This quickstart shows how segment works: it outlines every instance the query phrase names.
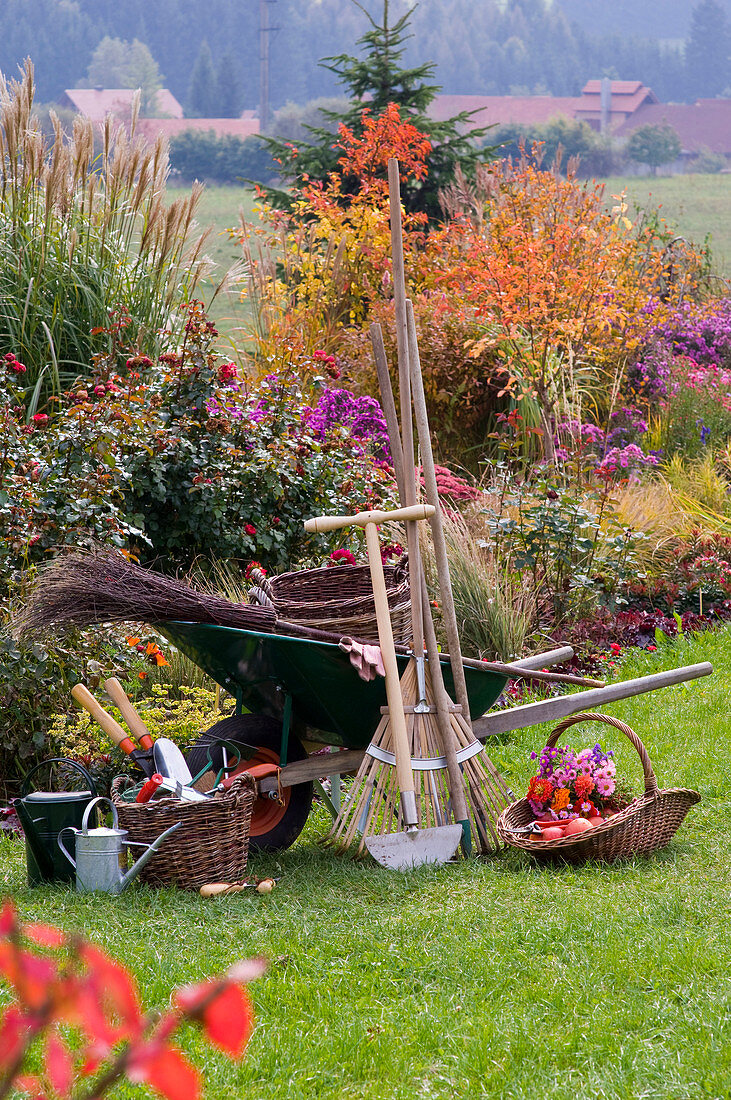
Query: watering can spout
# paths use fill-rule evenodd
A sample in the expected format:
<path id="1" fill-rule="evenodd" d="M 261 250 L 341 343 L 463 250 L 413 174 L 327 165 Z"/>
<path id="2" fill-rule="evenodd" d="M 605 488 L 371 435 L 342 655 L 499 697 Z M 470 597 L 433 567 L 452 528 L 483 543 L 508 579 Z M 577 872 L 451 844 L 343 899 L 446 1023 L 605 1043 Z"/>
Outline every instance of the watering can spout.
<path id="1" fill-rule="evenodd" d="M 182 826 L 182 822 L 178 822 L 157 837 L 153 843 L 146 847 L 147 849 L 127 872 L 122 876 L 119 887 L 119 892 L 123 891 L 129 884 L 140 872 L 169 836 Z M 134 842 L 126 842 L 129 845 Z"/>

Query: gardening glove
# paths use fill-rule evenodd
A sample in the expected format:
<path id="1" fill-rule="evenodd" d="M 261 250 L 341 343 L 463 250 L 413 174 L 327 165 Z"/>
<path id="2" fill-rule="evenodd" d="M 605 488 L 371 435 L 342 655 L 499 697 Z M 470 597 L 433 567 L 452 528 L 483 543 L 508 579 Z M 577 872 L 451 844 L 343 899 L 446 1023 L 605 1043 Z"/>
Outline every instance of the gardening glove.
<path id="1" fill-rule="evenodd" d="M 377 675 L 385 677 L 385 671 L 380 648 L 375 645 L 357 642 L 352 637 L 342 637 L 339 642 L 339 648 L 349 654 L 350 662 L 364 681 L 368 682 L 375 679 Z"/>

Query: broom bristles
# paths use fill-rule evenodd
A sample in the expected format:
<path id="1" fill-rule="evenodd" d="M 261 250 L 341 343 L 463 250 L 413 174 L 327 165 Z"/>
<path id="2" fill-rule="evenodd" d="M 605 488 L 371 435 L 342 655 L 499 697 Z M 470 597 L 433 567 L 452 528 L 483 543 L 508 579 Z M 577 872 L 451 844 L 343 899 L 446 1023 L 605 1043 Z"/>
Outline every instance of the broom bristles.
<path id="1" fill-rule="evenodd" d="M 87 552 L 76 551 L 60 557 L 41 569 L 29 600 L 14 614 L 11 626 L 14 638 L 26 641 L 56 627 L 83 627 L 109 622 L 146 622 L 152 624 L 175 620 L 211 623 L 271 633 L 278 617 L 272 608 L 246 604 L 237 604 L 216 595 L 199 591 L 183 581 L 134 564 L 118 551 L 101 547 Z"/>
<path id="2" fill-rule="evenodd" d="M 356 856 L 365 853 L 365 836 L 382 835 L 402 830 L 399 790 L 395 766 L 378 760 L 367 751 L 347 798 L 326 842 L 340 851 L 354 850 Z M 496 825 L 497 818 L 514 798 L 487 754 L 482 750 L 460 764 L 474 848 L 480 854 L 495 852 L 500 846 Z M 417 805 L 420 809 L 420 826 L 427 828 L 453 823 L 448 773 L 445 767 L 436 769 L 414 769 Z M 443 750 L 427 662 L 426 699 L 432 710 L 426 715 L 406 714 L 406 721 L 412 758 L 416 760 L 443 757 Z M 476 743 L 467 723 L 459 713 L 450 716 L 451 727 L 458 751 Z M 384 715 L 370 743 L 373 747 L 393 752 L 393 743 L 389 715 Z M 401 680 L 402 695 L 407 705 L 418 698 L 415 665 L 411 660 Z"/>

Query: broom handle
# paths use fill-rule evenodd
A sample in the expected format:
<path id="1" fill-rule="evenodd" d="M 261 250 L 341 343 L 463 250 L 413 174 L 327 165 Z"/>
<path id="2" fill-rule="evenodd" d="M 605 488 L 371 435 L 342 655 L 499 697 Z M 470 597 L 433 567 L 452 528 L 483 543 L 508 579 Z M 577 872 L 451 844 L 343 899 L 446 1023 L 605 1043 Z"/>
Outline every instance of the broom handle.
<path id="1" fill-rule="evenodd" d="M 405 271 L 403 244 L 399 170 L 399 161 L 389 157 L 388 170 L 391 242 L 399 385 L 399 396 L 401 416 L 402 465 L 404 503 L 408 507 L 417 503 L 416 475 L 414 461 L 413 415 L 411 397 L 411 376 L 409 358 L 410 353 L 406 306 Z M 410 590 L 412 637 L 412 648 L 417 657 L 423 657 L 424 646 L 421 586 L 421 562 L 418 530 L 415 523 L 407 523 L 407 538 Z"/>
<path id="2" fill-rule="evenodd" d="M 410 351 L 410 361 L 416 422 L 421 451 L 427 501 L 435 508 L 430 521 L 433 539 L 436 565 L 456 696 L 466 722 L 470 723 L 469 703 L 458 632 L 456 612 L 453 598 L 445 538 L 440 507 L 423 384 L 412 304 L 407 302 L 407 311 Z"/>
<path id="3" fill-rule="evenodd" d="M 471 853 L 471 840 L 468 809 L 462 779 L 462 773 L 457 760 L 455 742 L 449 708 L 451 702 L 444 686 L 436 634 L 431 614 L 425 575 L 422 567 L 420 571 L 421 603 L 426 644 L 437 712 L 437 720 L 447 768 L 454 820 L 463 826 L 462 846 L 465 856 Z M 375 363 L 377 371 L 382 404 L 387 424 L 392 459 L 401 501 L 404 502 L 403 454 L 394 399 L 380 324 L 373 323 L 370 330 Z"/>
<path id="4" fill-rule="evenodd" d="M 448 772 L 452 810 L 455 822 L 461 824 L 463 830 L 462 847 L 465 855 L 469 855 L 472 850 L 468 809 L 461 770 L 456 755 L 455 737 L 451 722 L 449 707 L 450 701 L 444 684 L 435 629 L 430 610 L 425 579 L 422 574 L 422 605 L 424 609 L 424 627 L 429 665 L 437 712 L 438 725 Z"/>
<path id="5" fill-rule="evenodd" d="M 401 505 L 405 507 L 406 503 L 403 462 L 403 453 L 397 416 L 381 325 L 375 322 L 370 325 L 370 334 L 374 361 L 378 379 L 382 406 L 386 421 L 392 461 Z"/>

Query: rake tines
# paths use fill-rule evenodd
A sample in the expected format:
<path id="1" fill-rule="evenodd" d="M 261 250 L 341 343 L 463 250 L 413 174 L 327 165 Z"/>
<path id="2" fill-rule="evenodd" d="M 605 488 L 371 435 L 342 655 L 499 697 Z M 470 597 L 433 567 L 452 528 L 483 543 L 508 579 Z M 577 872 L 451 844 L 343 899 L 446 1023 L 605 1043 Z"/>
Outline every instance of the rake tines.
<path id="1" fill-rule="evenodd" d="M 399 805 L 399 794 L 389 717 L 384 714 L 327 840 L 336 849 L 360 855 L 365 852 L 365 837 L 396 832 L 402 828 Z M 447 769 L 437 718 L 434 695 L 426 663 L 426 700 L 429 710 L 421 714 L 415 709 L 414 700 L 418 700 L 416 665 L 412 659 L 400 682 L 406 709 L 407 726 L 421 827 L 426 828 L 437 827 L 454 822 Z M 452 730 L 458 745 L 458 757 L 475 851 L 482 854 L 496 851 L 499 846 L 496 824 L 497 818 L 512 800 L 512 795 L 480 743 L 476 741 L 457 707 L 450 716 Z"/>

